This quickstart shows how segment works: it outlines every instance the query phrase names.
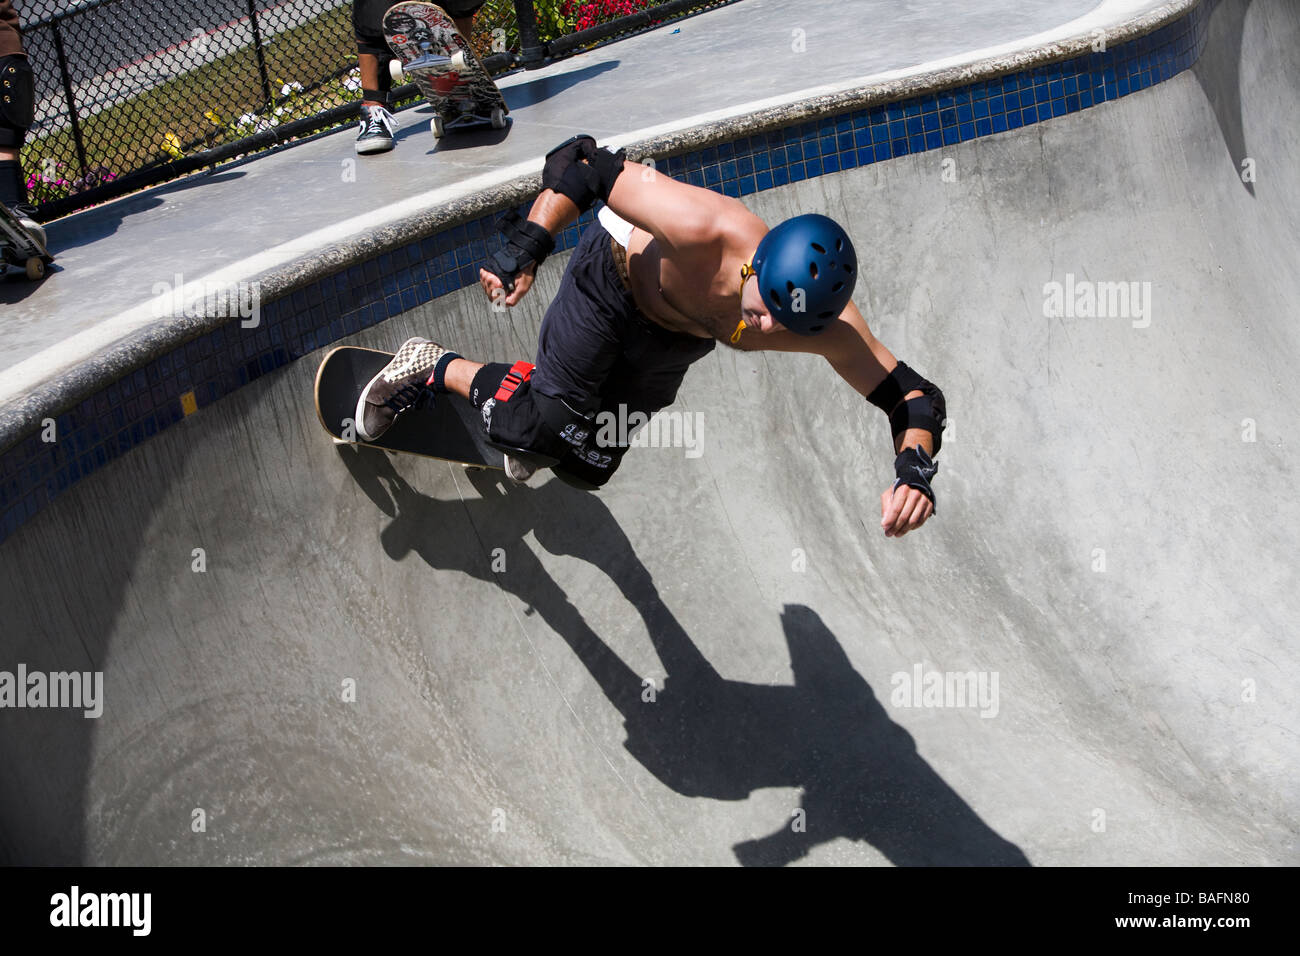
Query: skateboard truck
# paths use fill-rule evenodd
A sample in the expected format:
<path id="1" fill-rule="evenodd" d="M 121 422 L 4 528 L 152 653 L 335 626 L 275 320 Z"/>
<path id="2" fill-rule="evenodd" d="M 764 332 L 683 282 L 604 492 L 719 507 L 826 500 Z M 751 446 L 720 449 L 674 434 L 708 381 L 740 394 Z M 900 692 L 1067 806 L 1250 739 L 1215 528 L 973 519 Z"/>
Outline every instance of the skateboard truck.
<path id="1" fill-rule="evenodd" d="M 0 259 L 0 273 L 4 273 L 6 265 L 14 265 L 24 269 L 27 279 L 35 281 L 44 277 L 49 263 L 53 262 L 53 257 L 38 237 L 29 232 L 7 207 L 0 206 Z"/>
<path id="2" fill-rule="evenodd" d="M 467 64 L 463 51 L 457 51 L 450 56 L 441 55 L 431 52 L 435 44 L 431 32 L 426 29 L 416 29 L 410 34 L 410 38 L 420 49 L 420 55 L 404 65 L 399 58 L 390 61 L 390 73 L 395 81 L 401 82 L 401 73 L 407 73 L 417 76 L 451 71 L 460 72 L 467 70 Z"/>
<path id="3" fill-rule="evenodd" d="M 403 66 L 396 60 L 392 61 L 400 71 L 414 75 L 433 74 L 450 71 L 463 72 L 468 68 L 463 52 L 458 52 L 449 57 L 428 52 L 424 52 L 420 57 Z"/>
<path id="4" fill-rule="evenodd" d="M 465 72 L 468 68 L 463 52 L 458 52 L 450 57 L 427 53 L 405 66 L 396 58 L 389 62 L 389 73 L 395 84 L 404 82 L 403 76 L 408 73 L 414 76 L 429 74 L 437 75 L 442 72 Z"/>

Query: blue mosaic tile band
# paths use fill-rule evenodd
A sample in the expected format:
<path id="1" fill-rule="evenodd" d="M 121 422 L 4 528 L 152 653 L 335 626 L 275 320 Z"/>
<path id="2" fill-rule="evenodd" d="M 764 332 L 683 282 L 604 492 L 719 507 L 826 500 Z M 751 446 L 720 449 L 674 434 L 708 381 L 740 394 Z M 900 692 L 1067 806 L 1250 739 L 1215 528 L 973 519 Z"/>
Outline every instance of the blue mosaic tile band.
<path id="1" fill-rule="evenodd" d="M 195 411 L 304 355 L 444 295 L 476 283 L 478 266 L 499 242 L 494 225 L 502 213 L 495 213 L 350 267 L 261 308 L 259 329 L 252 334 L 232 322 L 151 362 L 58 417 L 52 442 L 39 431 L 0 455 L 0 542 L 73 484 Z M 823 118 L 667 159 L 661 167 L 674 177 L 736 198 L 810 178 L 943 147 L 1065 115 L 1142 90 L 1184 71 L 1198 59 L 1206 41 L 1211 5 L 1200 5 L 1186 16 L 1146 36 L 1101 52 L 945 91 Z M 556 251 L 571 249 L 591 217 L 589 213 L 557 237 Z"/>

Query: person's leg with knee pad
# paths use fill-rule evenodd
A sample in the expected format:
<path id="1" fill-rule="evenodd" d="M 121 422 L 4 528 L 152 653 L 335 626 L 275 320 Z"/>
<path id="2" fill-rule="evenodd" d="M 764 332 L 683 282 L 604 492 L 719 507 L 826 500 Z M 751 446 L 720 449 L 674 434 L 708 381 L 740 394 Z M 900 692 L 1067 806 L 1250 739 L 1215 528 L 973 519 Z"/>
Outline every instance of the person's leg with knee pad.
<path id="1" fill-rule="evenodd" d="M 465 397 L 481 411 L 484 428 L 489 441 L 504 452 L 507 475 L 517 482 L 525 482 L 538 468 L 554 466 L 566 453 L 568 445 L 557 436 L 548 424 L 538 404 L 538 397 L 531 387 L 532 364 L 520 361 L 510 365 L 503 363 L 490 363 L 477 367 Z"/>
<path id="2" fill-rule="evenodd" d="M 36 210 L 29 203 L 20 160 L 20 149 L 34 120 L 35 87 L 33 70 L 23 49 L 18 17 L 10 0 L 0 0 L 0 202 L 15 213 L 23 224 L 45 244 L 45 233 L 36 220 Z"/>

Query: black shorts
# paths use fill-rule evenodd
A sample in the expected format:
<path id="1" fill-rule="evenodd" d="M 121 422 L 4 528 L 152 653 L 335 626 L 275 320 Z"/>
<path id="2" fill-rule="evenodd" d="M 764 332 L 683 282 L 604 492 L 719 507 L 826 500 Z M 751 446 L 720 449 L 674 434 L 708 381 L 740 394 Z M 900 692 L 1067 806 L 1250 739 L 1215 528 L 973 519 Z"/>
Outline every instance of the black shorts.
<path id="1" fill-rule="evenodd" d="M 602 486 L 619 466 L 628 446 L 603 440 L 598 425 L 608 414 L 624 422 L 636 412 L 648 416 L 672 403 L 689 366 L 713 350 L 714 340 L 671 331 L 644 318 L 620 279 L 613 259 L 610 234 L 597 222 L 585 229 L 541 325 L 533 378 L 505 402 L 495 402 L 486 418 L 490 440 L 506 446 L 531 450 L 558 461 L 556 472 L 590 486 Z"/>

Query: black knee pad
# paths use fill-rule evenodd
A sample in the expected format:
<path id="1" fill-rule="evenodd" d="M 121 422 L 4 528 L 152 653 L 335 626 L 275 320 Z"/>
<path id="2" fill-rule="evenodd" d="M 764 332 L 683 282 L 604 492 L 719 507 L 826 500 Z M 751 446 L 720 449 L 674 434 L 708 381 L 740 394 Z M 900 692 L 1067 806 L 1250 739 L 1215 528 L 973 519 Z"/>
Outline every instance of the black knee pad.
<path id="1" fill-rule="evenodd" d="M 514 366 L 506 363 L 485 363 L 476 374 L 471 384 L 469 399 L 474 408 L 481 408 L 487 399 L 494 398 L 503 382 Z"/>
<path id="2" fill-rule="evenodd" d="M 481 409 L 485 429 L 490 442 L 508 453 L 542 467 L 551 467 L 562 480 L 583 490 L 593 490 L 604 485 L 617 469 L 628 448 L 600 446 L 592 418 L 573 410 L 563 400 L 534 392 L 527 375 L 519 370 L 526 363 L 490 363 L 481 368 L 471 384 L 470 402 Z"/>
<path id="3" fill-rule="evenodd" d="M 0 146 L 13 147 L 21 146 L 34 119 L 34 73 L 25 55 L 10 55 L 0 59 Z"/>
<path id="4" fill-rule="evenodd" d="M 541 466 L 550 466 L 558 461 L 568 447 L 550 429 L 533 399 L 528 375 L 533 367 L 527 363 L 489 363 L 481 368 L 471 383 L 470 401 L 481 413 L 484 427 L 489 443 Z"/>

